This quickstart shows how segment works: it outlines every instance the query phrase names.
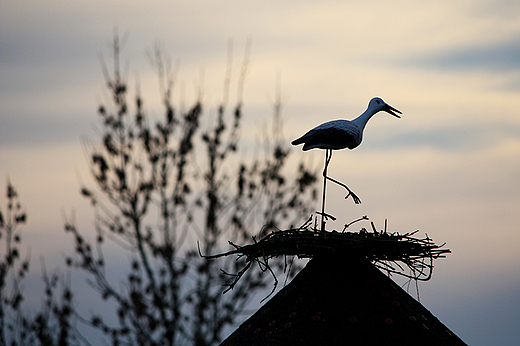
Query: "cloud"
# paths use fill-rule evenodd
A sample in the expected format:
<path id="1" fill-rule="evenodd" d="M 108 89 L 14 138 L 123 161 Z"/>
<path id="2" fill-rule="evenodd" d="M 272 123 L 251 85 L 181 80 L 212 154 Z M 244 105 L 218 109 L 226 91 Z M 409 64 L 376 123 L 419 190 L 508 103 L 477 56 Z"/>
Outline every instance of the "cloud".
<path id="1" fill-rule="evenodd" d="M 6 149 L 16 147 L 23 147 L 40 146 L 46 144 L 67 144 L 71 142 L 78 142 L 82 135 L 88 134 L 93 127 L 97 124 L 95 116 L 78 114 L 67 116 L 53 116 L 47 112 L 44 116 L 34 116 L 19 114 L 14 114 L 4 115 L 0 121 L 0 149 Z"/>
<path id="2" fill-rule="evenodd" d="M 415 58 L 409 59 L 402 61 L 402 65 L 407 65 L 416 66 L 441 70 L 449 72 L 458 71 L 471 71 L 480 70 L 499 73 L 516 71 L 520 71 L 520 37 L 515 38 L 507 41 L 487 43 L 476 46 L 469 46 L 457 48 L 452 48 L 443 51 L 428 54 Z"/>
<path id="3" fill-rule="evenodd" d="M 413 148 L 417 148 L 426 147 L 445 152 L 472 151 L 476 151 L 481 150 L 487 147 L 491 147 L 508 138 L 513 138 L 520 139 L 520 125 L 516 124 L 497 123 L 489 124 L 475 124 L 467 123 L 458 125 L 450 124 L 446 127 L 442 127 L 415 129 L 414 131 L 404 130 L 397 133 L 381 133 L 376 135 L 372 135 L 370 139 L 364 146 L 371 150 L 387 150 L 406 147 Z"/>

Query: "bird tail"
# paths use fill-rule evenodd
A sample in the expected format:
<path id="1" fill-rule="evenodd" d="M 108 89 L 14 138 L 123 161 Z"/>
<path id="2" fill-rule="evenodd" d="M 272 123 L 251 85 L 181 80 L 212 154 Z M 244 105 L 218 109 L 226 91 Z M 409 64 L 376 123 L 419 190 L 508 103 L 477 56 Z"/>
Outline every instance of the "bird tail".
<path id="1" fill-rule="evenodd" d="M 295 146 L 301 144 L 305 142 L 301 139 L 303 138 L 299 138 L 294 140 L 290 143 Z"/>

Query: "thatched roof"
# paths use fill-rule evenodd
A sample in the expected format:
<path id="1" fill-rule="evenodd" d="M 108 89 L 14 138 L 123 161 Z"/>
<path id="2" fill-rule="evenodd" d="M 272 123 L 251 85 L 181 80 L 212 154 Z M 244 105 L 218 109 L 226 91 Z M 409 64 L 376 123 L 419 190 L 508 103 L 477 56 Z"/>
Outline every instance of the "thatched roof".
<path id="1" fill-rule="evenodd" d="M 346 252 L 329 255 L 324 254 L 316 255 L 308 264 L 291 282 L 272 298 L 220 345 L 227 346 L 328 345 L 466 345 L 424 307 L 372 264 L 363 256 L 357 255 L 351 256 Z"/>

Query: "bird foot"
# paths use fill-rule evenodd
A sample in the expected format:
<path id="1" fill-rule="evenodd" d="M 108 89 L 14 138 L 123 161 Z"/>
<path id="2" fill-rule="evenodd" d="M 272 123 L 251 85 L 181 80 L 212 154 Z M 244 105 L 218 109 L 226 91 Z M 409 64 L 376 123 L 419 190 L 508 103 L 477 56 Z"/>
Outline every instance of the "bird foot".
<path id="1" fill-rule="evenodd" d="M 360 199 L 353 191 L 348 188 L 348 186 L 341 182 L 333 178 L 326 176 L 325 175 L 325 179 L 328 180 L 329 180 L 341 186 L 347 190 L 349 192 L 345 198 L 346 199 L 350 196 L 352 196 L 353 199 L 355 204 L 361 204 L 361 200 Z"/>
<path id="2" fill-rule="evenodd" d="M 333 221 L 336 221 L 336 217 L 333 216 L 333 215 L 325 213 L 325 212 L 316 211 L 316 214 L 324 216 L 325 220 L 330 219 Z"/>
<path id="3" fill-rule="evenodd" d="M 348 193 L 345 197 L 345 199 L 348 199 L 348 197 L 352 196 L 353 199 L 355 204 L 361 204 L 361 201 L 359 197 L 351 191 L 349 189 L 349 195 Z"/>

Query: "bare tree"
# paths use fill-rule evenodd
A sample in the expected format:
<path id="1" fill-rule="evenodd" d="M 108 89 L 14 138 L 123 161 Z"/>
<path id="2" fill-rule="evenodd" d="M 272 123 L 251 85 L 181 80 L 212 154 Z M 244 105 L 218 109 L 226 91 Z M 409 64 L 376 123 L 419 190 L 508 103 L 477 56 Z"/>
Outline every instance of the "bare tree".
<path id="1" fill-rule="evenodd" d="M 21 205 L 16 190 L 8 180 L 6 192 L 7 207 L 4 212 L 0 211 L 0 254 L 2 254 L 0 261 L 0 344 L 5 345 L 14 342 L 20 337 L 21 331 L 17 322 L 20 318 L 20 306 L 23 300 L 23 294 L 20 284 L 23 279 L 29 270 L 29 260 L 21 261 L 19 246 L 21 239 L 18 228 L 26 222 L 27 216 Z"/>
<path id="2" fill-rule="evenodd" d="M 223 286 L 228 278 L 222 272 L 239 272 L 246 262 L 232 260 L 206 261 L 200 257 L 192 239 L 197 239 L 202 253 L 214 253 L 226 246 L 226 240 L 250 242 L 264 225 L 263 233 L 293 224 L 311 213 L 309 203 L 316 194 L 314 190 L 315 174 L 302 164 L 295 174 L 286 174 L 284 170 L 289 151 L 279 138 L 275 139 L 261 158 L 242 162 L 235 156 L 239 143 L 239 132 L 242 119 L 242 92 L 248 64 L 249 48 L 248 44 L 237 83 L 237 102 L 229 112 L 228 105 L 232 79 L 232 54 L 228 54 L 228 67 L 224 80 L 224 95 L 213 125 L 200 129 L 204 114 L 201 96 L 186 112 L 179 111 L 172 103 L 172 93 L 175 82 L 175 69 L 158 45 L 149 55 L 152 65 L 157 70 L 165 116 L 152 126 L 139 93 L 132 108 L 129 104 L 127 83 L 121 72 L 119 61 L 122 48 L 122 42 L 116 34 L 112 43 L 114 64 L 112 73 L 103 63 L 103 69 L 112 102 L 98 106 L 102 133 L 99 144 L 87 144 L 92 175 L 97 185 L 95 189 L 82 187 L 82 194 L 90 200 L 96 211 L 96 242 L 91 244 L 72 221 L 66 221 L 65 230 L 75 237 L 75 254 L 67 258 L 67 264 L 89 274 L 91 285 L 101 297 L 116 306 L 117 321 L 109 321 L 98 313 L 88 318 L 90 325 L 102 331 L 116 345 L 171 345 L 178 344 L 213 345 L 222 340 L 224 327 L 233 325 L 256 292 L 267 283 L 261 270 L 250 270 L 233 290 L 223 296 Z M 107 239 L 120 245 L 131 257 L 124 285 L 107 275 L 104 251 Z M 279 119 L 279 104 L 275 113 Z"/>
<path id="3" fill-rule="evenodd" d="M 42 301 L 42 307 L 29 309 L 23 305 L 26 296 L 23 289 L 23 282 L 29 272 L 30 260 L 28 251 L 23 261 L 22 258 L 20 226 L 25 224 L 27 220 L 27 214 L 21 204 L 16 189 L 8 180 L 6 191 L 7 206 L 6 210 L 0 212 L 0 273 L 0 345 L 9 345 L 13 346 L 22 345 L 73 345 L 85 343 L 75 326 L 75 321 L 73 307 L 73 294 L 68 284 L 62 281 L 58 271 L 48 274 L 43 266 L 44 297 Z"/>

